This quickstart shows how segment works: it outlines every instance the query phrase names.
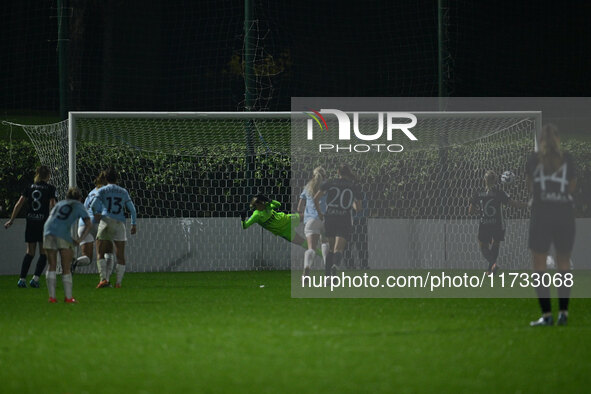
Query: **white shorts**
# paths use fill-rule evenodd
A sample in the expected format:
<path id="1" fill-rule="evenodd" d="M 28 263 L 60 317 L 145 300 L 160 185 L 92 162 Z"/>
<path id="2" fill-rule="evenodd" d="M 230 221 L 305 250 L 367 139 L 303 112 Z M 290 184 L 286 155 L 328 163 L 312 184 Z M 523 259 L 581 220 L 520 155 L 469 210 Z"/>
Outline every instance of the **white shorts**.
<path id="1" fill-rule="evenodd" d="M 100 221 L 98 226 L 97 237 L 95 237 L 99 240 L 114 241 L 127 241 L 126 234 L 126 230 L 125 223 L 119 221 L 108 217 L 103 216 Z"/>
<path id="2" fill-rule="evenodd" d="M 70 249 L 74 249 L 74 244 L 67 241 L 62 238 L 57 237 L 53 235 L 45 235 L 43 241 L 43 248 L 51 250 Z"/>
<path id="3" fill-rule="evenodd" d="M 88 243 L 93 243 L 95 240 L 97 236 L 98 230 L 98 224 L 93 224 L 91 229 L 84 239 L 80 239 L 80 245 L 82 245 Z M 78 229 L 78 237 L 80 238 L 85 229 L 85 226 L 79 226 Z"/>
<path id="4" fill-rule="evenodd" d="M 311 219 L 306 222 L 304 230 L 304 233 L 306 237 L 312 235 L 324 235 L 324 222 L 318 219 Z"/>

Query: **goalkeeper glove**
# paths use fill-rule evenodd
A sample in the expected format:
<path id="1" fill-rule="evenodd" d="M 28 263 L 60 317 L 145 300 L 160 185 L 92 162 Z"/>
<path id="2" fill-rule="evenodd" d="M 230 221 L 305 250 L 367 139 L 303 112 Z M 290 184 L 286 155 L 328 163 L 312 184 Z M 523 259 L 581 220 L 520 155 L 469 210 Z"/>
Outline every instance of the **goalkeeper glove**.
<path id="1" fill-rule="evenodd" d="M 241 215 L 241 220 L 244 222 L 246 220 L 247 216 L 247 211 L 242 211 L 240 215 Z"/>

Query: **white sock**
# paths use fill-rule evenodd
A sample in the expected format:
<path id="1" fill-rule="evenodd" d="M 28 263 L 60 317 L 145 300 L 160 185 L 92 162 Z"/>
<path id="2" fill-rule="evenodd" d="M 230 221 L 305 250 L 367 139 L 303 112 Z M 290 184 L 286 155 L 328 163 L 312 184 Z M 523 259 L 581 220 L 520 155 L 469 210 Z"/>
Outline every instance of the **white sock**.
<path id="1" fill-rule="evenodd" d="M 309 268 L 311 267 L 315 257 L 316 253 L 314 250 L 310 249 L 309 249 L 305 251 L 304 258 L 304 269 Z"/>
<path id="2" fill-rule="evenodd" d="M 64 288 L 65 297 L 69 299 L 73 298 L 72 297 L 72 288 L 73 286 L 72 277 L 71 273 L 66 275 L 62 275 L 62 280 Z"/>
<path id="3" fill-rule="evenodd" d="M 329 249 L 329 244 L 327 243 L 322 243 L 321 246 L 321 250 L 323 258 L 324 265 L 326 265 L 326 256 L 328 255 Z"/>
<path id="4" fill-rule="evenodd" d="M 34 281 L 38 282 L 40 278 L 38 277 L 40 276 L 34 275 L 33 278 Z"/>
<path id="5" fill-rule="evenodd" d="M 107 253 L 104 255 L 106 262 L 106 277 L 108 281 L 110 277 L 113 272 L 114 264 L 113 254 L 109 253 Z"/>
<path id="6" fill-rule="evenodd" d="M 56 298 L 56 271 L 47 271 L 46 278 L 49 295 L 50 298 Z"/>
<path id="7" fill-rule="evenodd" d="M 98 259 L 97 264 L 99 273 L 101 281 L 104 280 L 106 280 L 107 276 L 106 265 L 106 261 L 104 258 L 99 260 Z"/>
<path id="8" fill-rule="evenodd" d="M 123 277 L 125 272 L 126 266 L 121 264 L 117 264 L 116 267 L 116 271 L 117 279 L 116 283 L 119 284 L 121 284 Z"/>

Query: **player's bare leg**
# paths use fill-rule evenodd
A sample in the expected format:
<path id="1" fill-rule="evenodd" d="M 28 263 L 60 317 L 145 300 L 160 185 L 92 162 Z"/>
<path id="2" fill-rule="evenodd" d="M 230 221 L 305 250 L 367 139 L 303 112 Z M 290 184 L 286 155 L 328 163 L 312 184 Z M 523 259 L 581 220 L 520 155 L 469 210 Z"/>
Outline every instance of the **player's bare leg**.
<path id="1" fill-rule="evenodd" d="M 336 269 L 340 269 L 340 264 L 342 259 L 343 253 L 347 245 L 347 240 L 344 238 L 337 236 L 335 239 L 335 241 L 333 249 L 333 271 L 336 267 Z"/>
<path id="2" fill-rule="evenodd" d="M 37 245 L 39 243 L 35 242 L 30 242 L 28 243 L 27 244 L 27 248 L 26 253 L 34 257 L 36 253 Z"/>
<path id="3" fill-rule="evenodd" d="M 48 270 L 46 274 L 46 279 L 49 296 L 49 303 L 57 303 L 56 294 L 56 280 L 57 258 L 57 250 L 50 249 L 46 251 L 49 265 Z"/>
<path id="4" fill-rule="evenodd" d="M 85 256 L 90 257 L 88 258 L 92 259 L 94 250 L 94 246 L 92 242 L 88 242 L 81 245 L 81 253 Z"/>

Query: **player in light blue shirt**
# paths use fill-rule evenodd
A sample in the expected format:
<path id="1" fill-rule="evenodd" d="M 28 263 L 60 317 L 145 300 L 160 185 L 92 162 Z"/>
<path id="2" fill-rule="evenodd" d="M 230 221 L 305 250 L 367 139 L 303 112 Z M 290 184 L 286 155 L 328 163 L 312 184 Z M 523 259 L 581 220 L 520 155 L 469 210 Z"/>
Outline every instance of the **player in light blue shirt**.
<path id="1" fill-rule="evenodd" d="M 137 213 L 134 205 L 127 190 L 117 185 L 118 177 L 117 171 L 110 167 L 105 174 L 107 185 L 102 187 L 97 191 L 96 198 L 91 204 L 91 208 L 94 212 L 102 204 L 102 214 L 98 228 L 97 237 L 98 260 L 99 270 L 101 274 L 101 279 L 96 288 L 111 287 L 107 273 L 107 266 L 105 256 L 108 245 L 114 242 L 116 249 L 116 256 L 117 260 L 116 273 L 117 279 L 115 287 L 121 287 L 121 283 L 125 270 L 125 244 L 127 240 L 125 224 L 126 217 L 125 210 L 128 211 L 131 217 L 131 230 L 130 232 L 133 236 L 137 230 L 136 223 Z"/>
<path id="2" fill-rule="evenodd" d="M 136 210 L 127 190 L 113 183 L 110 183 L 96 191 L 96 197 L 90 206 L 90 207 L 93 212 L 98 212 L 100 208 L 102 208 L 101 215 L 111 218 L 124 223 L 126 221 L 125 210 L 129 211 L 131 218 L 131 225 L 136 227 L 136 221 L 137 215 Z"/>
<path id="3" fill-rule="evenodd" d="M 304 224 L 308 223 L 311 220 L 315 219 L 320 220 L 320 217 L 317 211 L 313 201 L 313 196 L 307 188 L 304 188 L 302 192 L 299 197 L 305 206 L 303 210 Z M 326 197 L 324 195 L 320 201 L 320 208 L 323 214 L 326 212 Z"/>
<path id="4" fill-rule="evenodd" d="M 79 267 L 90 265 L 93 259 L 94 251 L 94 246 L 96 239 L 98 230 L 98 226 L 103 209 L 102 203 L 98 202 L 94 209 L 91 206 L 97 198 L 97 193 L 100 188 L 107 184 L 105 171 L 101 171 L 94 182 L 95 188 L 89 193 L 84 202 L 92 223 L 91 230 L 85 238 L 80 238 L 80 244 L 81 254 L 72 265 L 72 273 Z M 107 269 L 106 277 L 109 278 L 114 266 L 113 244 L 109 242 L 106 249 L 105 257 Z M 80 220 L 78 227 L 78 235 L 80 236 L 85 229 L 84 221 Z M 99 273 L 102 277 L 101 269 L 99 265 Z"/>
<path id="5" fill-rule="evenodd" d="M 66 196 L 66 199 L 59 202 L 53 207 L 44 226 L 44 235 L 43 248 L 46 250 L 49 266 L 47 273 L 47 283 L 49 294 L 49 302 L 53 303 L 57 302 L 56 295 L 56 281 L 57 253 L 60 252 L 63 271 L 62 277 L 65 295 L 65 302 L 70 303 L 74 303 L 78 302 L 72 296 L 72 285 L 71 264 L 73 257 L 73 247 L 78 244 L 79 240 L 73 240 L 71 234 L 72 226 L 79 218 L 83 220 L 85 229 L 81 235 L 82 240 L 91 229 L 91 220 L 85 207 L 80 201 L 82 197 L 80 190 L 74 187 L 69 189 Z"/>
<path id="6" fill-rule="evenodd" d="M 314 204 L 314 196 L 318 191 L 320 186 L 326 178 L 326 172 L 324 168 L 320 166 L 314 169 L 313 173 L 313 177 L 306 185 L 300 196 L 297 211 L 304 215 L 304 233 L 307 239 L 308 249 L 304 255 L 304 275 L 308 277 L 316 253 L 315 251 L 320 240 L 323 259 L 326 255 L 330 246 L 323 240 L 324 230 L 324 224 Z M 319 207 L 323 215 L 326 210 L 326 195 L 320 201 Z"/>
<path id="7" fill-rule="evenodd" d="M 73 199 L 66 199 L 57 203 L 52 210 L 49 217 L 44 226 L 44 237 L 48 235 L 52 235 L 62 239 L 69 243 L 74 243 L 71 234 L 71 226 L 80 218 L 84 225 L 87 223 L 90 218 L 86 209 L 80 201 Z"/>
<path id="8" fill-rule="evenodd" d="M 89 193 L 84 202 L 84 206 L 87 210 L 93 225 L 98 224 L 97 219 L 96 221 L 95 215 L 101 215 L 103 208 L 102 203 L 99 201 L 97 206 L 94 209 L 90 207 L 96 199 L 98 191 L 101 186 L 98 186 Z M 81 218 L 79 222 L 79 227 L 84 226 L 84 222 Z"/>

